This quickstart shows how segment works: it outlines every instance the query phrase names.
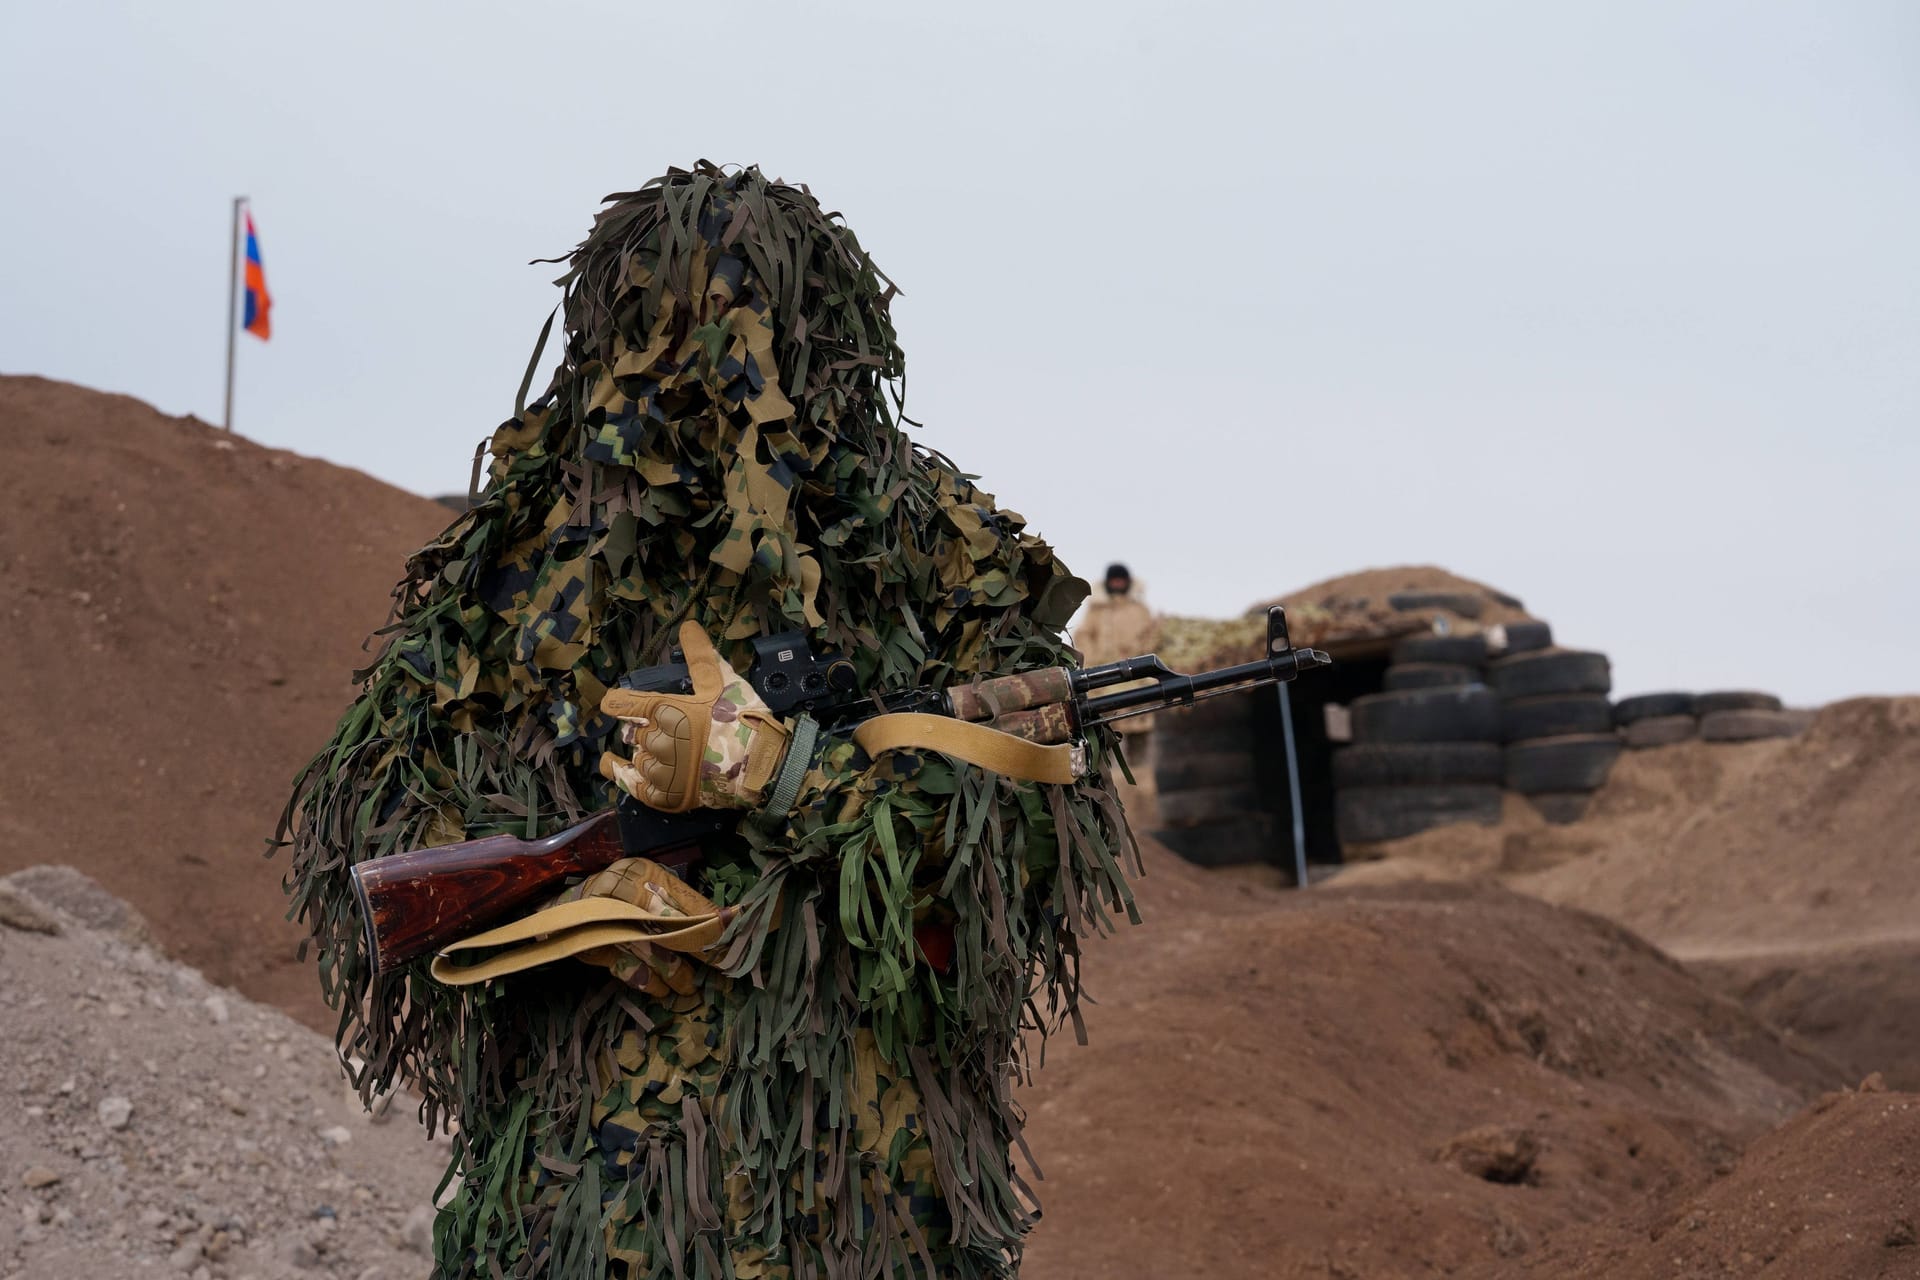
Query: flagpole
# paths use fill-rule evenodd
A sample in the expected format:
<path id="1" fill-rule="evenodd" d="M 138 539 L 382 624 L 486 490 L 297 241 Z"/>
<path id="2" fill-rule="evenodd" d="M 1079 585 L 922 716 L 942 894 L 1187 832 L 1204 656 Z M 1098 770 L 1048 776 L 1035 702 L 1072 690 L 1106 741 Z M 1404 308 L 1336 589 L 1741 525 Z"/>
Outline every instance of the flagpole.
<path id="1" fill-rule="evenodd" d="M 227 296 L 227 336 L 225 402 L 223 421 L 224 429 L 231 433 L 233 426 L 233 400 L 236 345 L 236 300 L 238 292 L 238 265 L 242 209 L 248 197 L 233 198 L 232 225 L 229 250 L 229 288 Z"/>

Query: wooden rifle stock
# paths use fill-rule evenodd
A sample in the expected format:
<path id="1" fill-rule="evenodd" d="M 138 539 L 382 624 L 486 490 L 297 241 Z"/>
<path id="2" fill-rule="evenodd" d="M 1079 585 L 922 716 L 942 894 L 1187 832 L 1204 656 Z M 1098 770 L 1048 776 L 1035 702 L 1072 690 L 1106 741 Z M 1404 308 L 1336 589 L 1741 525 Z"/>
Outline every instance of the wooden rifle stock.
<path id="1" fill-rule="evenodd" d="M 549 891 L 565 877 L 595 872 L 628 855 L 623 847 L 615 810 L 608 809 L 545 839 L 531 841 L 503 834 L 435 848 L 423 848 L 377 858 L 352 867 L 351 876 L 362 919 L 367 950 L 377 976 L 469 934 Z"/>

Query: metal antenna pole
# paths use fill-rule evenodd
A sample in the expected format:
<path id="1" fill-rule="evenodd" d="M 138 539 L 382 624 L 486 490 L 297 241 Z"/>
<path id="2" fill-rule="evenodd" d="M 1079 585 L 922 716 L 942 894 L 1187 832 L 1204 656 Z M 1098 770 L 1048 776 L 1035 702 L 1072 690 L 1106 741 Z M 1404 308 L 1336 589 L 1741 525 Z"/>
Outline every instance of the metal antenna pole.
<path id="1" fill-rule="evenodd" d="M 231 432 L 233 428 L 233 403 L 236 345 L 236 299 L 238 292 L 238 261 L 240 250 L 240 234 L 242 210 L 248 197 L 234 197 L 229 252 L 229 287 L 226 299 L 227 331 L 225 397 L 223 424 L 225 430 Z"/>
<path id="2" fill-rule="evenodd" d="M 1291 806 L 1292 828 L 1292 842 L 1297 889 L 1308 888 L 1306 849 L 1302 795 L 1288 683 L 1282 682 L 1277 685 L 1283 724 L 1283 733 Z"/>

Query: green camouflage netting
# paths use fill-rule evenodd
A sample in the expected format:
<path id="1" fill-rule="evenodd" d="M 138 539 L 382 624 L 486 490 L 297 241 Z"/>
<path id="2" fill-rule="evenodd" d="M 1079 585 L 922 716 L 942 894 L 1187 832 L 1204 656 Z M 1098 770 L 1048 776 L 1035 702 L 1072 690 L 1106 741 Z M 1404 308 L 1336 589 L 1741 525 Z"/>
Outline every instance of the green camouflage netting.
<path id="1" fill-rule="evenodd" d="M 421 965 L 373 983 L 346 875 L 355 860 L 501 831 L 545 835 L 612 801 L 593 765 L 613 726 L 597 707 L 621 672 L 661 659 L 681 618 L 702 620 L 740 670 L 751 658 L 744 637 L 795 627 L 854 658 L 866 687 L 896 689 L 1071 662 L 1059 631 L 1085 591 L 1040 540 L 944 458 L 914 446 L 895 425 L 903 361 L 887 311 L 892 292 L 849 232 L 804 190 L 704 164 L 610 199 L 563 278 L 565 353 L 550 386 L 493 435 L 490 479 L 477 505 L 408 562 L 388 640 L 332 740 L 300 778 L 282 830 L 293 846 L 288 888 L 318 947 L 321 978 L 363 1092 L 405 1079 L 421 1090 L 429 1123 L 457 1120 L 454 1197 L 436 1226 L 438 1275 L 772 1277 L 1014 1274 L 1033 1209 L 1009 1156 L 1020 1118 L 1009 1087 L 1028 1068 L 1026 1027 L 1048 1031 L 1076 1012 L 1078 939 L 1133 910 L 1121 867 L 1131 843 L 1101 775 L 1073 788 L 1015 784 L 935 755 L 893 753 L 872 764 L 847 743 L 829 745 L 792 820 L 749 831 L 707 859 L 698 887 L 741 911 L 694 992 L 657 997 L 572 961 L 459 994 L 431 983 Z M 951 925 L 957 948 L 948 974 L 930 968 L 913 936 L 930 922 Z"/>

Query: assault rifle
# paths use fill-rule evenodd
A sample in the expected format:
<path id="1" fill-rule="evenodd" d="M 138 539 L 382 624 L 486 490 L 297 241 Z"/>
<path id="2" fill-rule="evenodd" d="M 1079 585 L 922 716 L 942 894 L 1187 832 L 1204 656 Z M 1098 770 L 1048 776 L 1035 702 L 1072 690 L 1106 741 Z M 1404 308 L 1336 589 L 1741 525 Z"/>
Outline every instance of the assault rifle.
<path id="1" fill-rule="evenodd" d="M 760 638 L 747 678 L 777 716 L 810 715 L 827 735 L 848 732 L 876 716 L 909 711 L 957 718 L 1042 744 L 1078 743 L 1091 727 L 1292 680 L 1300 671 L 1330 663 L 1327 653 L 1292 645 L 1282 607 L 1268 610 L 1265 656 L 1252 662 L 1192 675 L 1177 674 L 1152 654 L 1089 668 L 1058 667 L 981 680 L 949 689 L 860 693 L 852 664 L 836 653 L 815 654 L 798 631 Z M 616 806 L 541 840 L 528 840 L 505 834 L 384 856 L 356 864 L 350 871 L 376 976 L 488 926 L 573 876 L 589 874 L 625 857 L 644 856 L 681 870 L 697 859 L 702 843 L 731 833 L 744 815 L 736 810 L 697 810 L 684 814 L 660 813 L 624 796 Z M 692 681 L 677 649 L 671 662 L 631 672 L 619 685 L 641 691 L 692 693 Z M 1138 681 L 1148 683 L 1096 696 L 1093 691 Z"/>

